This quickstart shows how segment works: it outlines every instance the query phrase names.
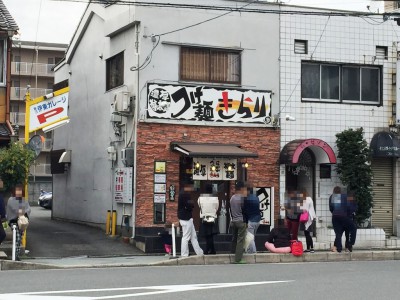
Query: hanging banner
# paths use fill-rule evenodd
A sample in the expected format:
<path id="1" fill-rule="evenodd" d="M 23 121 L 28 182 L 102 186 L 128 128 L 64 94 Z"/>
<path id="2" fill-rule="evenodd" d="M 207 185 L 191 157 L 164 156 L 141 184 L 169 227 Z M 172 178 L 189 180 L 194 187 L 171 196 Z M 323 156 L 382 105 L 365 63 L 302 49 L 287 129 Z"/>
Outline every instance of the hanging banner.
<path id="1" fill-rule="evenodd" d="M 193 158 L 193 180 L 237 180 L 237 159 L 223 159 L 203 158 Z"/>
<path id="2" fill-rule="evenodd" d="M 261 215 L 261 219 L 260 224 L 266 225 L 270 225 L 272 228 L 274 225 L 274 202 L 274 188 L 272 187 L 258 187 L 254 188 L 256 194 L 259 200 Z"/>
<path id="3" fill-rule="evenodd" d="M 223 123 L 233 123 L 266 124 L 272 126 L 271 119 L 271 91 L 263 91 L 239 89 L 229 89 L 201 86 L 164 85 L 152 83 L 148 84 L 147 117 L 151 119 L 159 119 L 182 120 L 200 122 L 211 122 L 217 125 Z"/>
<path id="4" fill-rule="evenodd" d="M 54 92 L 49 96 L 45 96 L 39 97 L 31 101 L 27 101 L 26 104 L 27 124 L 29 124 L 29 133 L 57 123 L 64 120 L 68 119 L 68 105 L 69 87 L 59 90 Z"/>

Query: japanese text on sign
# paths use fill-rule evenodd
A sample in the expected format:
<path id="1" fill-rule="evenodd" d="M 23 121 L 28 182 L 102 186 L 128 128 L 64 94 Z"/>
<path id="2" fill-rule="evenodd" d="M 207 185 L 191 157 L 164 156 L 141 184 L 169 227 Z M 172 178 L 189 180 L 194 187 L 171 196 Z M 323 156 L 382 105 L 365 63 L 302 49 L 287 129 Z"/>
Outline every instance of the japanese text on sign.
<path id="1" fill-rule="evenodd" d="M 148 84 L 148 118 L 174 119 L 179 120 L 225 123 L 229 122 L 238 123 L 271 124 L 271 93 L 264 91 L 243 90 L 235 89 L 230 90 L 218 88 L 201 86 L 182 86 L 168 85 Z"/>
<path id="2" fill-rule="evenodd" d="M 119 203 L 132 203 L 133 181 L 133 169 L 131 168 L 117 168 L 115 169 L 114 178 L 114 200 Z"/>

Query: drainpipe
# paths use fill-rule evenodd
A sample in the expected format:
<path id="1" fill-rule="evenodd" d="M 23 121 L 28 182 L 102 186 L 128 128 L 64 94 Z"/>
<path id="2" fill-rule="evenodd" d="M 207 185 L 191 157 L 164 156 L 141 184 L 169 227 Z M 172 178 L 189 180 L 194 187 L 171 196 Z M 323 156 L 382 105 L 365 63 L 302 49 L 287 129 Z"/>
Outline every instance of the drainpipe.
<path id="1" fill-rule="evenodd" d="M 137 82 L 136 93 L 134 101 L 134 116 L 133 120 L 134 124 L 134 137 L 133 141 L 134 145 L 134 155 L 133 184 L 133 193 L 132 214 L 132 239 L 136 238 L 135 237 L 136 215 L 136 210 L 137 188 L 137 131 L 138 127 L 139 109 L 139 96 L 140 86 L 139 82 L 140 76 L 140 72 L 141 71 L 137 70 Z M 136 43 L 135 47 L 136 49 L 137 65 L 138 67 L 140 62 L 139 45 L 139 32 L 140 32 L 139 28 L 140 24 L 138 23 L 136 26 Z"/>
<path id="2" fill-rule="evenodd" d="M 10 103 L 11 83 L 11 50 L 12 42 L 11 37 L 8 37 L 7 40 L 7 54 L 6 73 L 6 121 L 9 121 L 10 119 Z"/>

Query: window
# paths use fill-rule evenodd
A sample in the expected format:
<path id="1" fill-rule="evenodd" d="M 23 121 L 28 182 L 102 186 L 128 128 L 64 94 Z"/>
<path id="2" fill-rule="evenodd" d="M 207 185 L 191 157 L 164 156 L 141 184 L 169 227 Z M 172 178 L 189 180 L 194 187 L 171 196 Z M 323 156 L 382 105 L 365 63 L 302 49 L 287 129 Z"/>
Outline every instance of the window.
<path id="1" fill-rule="evenodd" d="M 382 59 L 387 60 L 388 58 L 388 47 L 384 46 L 376 46 L 376 56 L 375 54 L 376 59 Z"/>
<path id="2" fill-rule="evenodd" d="M 299 54 L 307 54 L 308 52 L 308 41 L 304 40 L 294 40 L 294 53 Z"/>
<path id="3" fill-rule="evenodd" d="M 205 82 L 226 83 L 239 84 L 241 80 L 241 53 L 238 51 L 233 51 L 213 49 L 188 47 L 181 47 L 180 72 L 180 79 L 188 81 L 200 81 Z"/>
<path id="4" fill-rule="evenodd" d="M 351 103 L 372 104 L 379 104 L 381 101 L 381 67 L 375 66 L 345 65 L 303 62 L 301 72 L 301 92 L 302 100 L 311 101 L 321 101 Z"/>
<path id="5" fill-rule="evenodd" d="M 106 89 L 107 91 L 111 89 L 115 88 L 124 84 L 124 53 L 122 52 L 106 60 Z"/>
<path id="6" fill-rule="evenodd" d="M 321 164 L 320 167 L 320 178 L 323 179 L 330 179 L 331 177 L 331 165 L 327 164 Z"/>
<path id="7" fill-rule="evenodd" d="M 6 86 L 6 54 L 6 40 L 4 39 L 0 39 L 0 85 Z"/>

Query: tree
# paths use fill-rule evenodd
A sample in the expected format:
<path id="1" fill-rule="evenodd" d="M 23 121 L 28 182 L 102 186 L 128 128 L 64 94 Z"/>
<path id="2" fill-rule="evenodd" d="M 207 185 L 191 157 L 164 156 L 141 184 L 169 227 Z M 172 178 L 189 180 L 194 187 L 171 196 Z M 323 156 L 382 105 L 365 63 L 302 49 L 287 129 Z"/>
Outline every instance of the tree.
<path id="1" fill-rule="evenodd" d="M 347 186 L 348 190 L 353 192 L 357 204 L 356 221 L 359 226 L 371 217 L 371 209 L 373 206 L 372 183 L 371 154 L 368 143 L 366 141 L 363 136 L 363 128 L 353 130 L 353 129 L 344 130 L 343 132 L 336 134 L 336 142 L 338 150 L 338 158 L 340 159 L 337 165 L 337 172 L 342 183 Z"/>
<path id="2" fill-rule="evenodd" d="M 29 173 L 29 168 L 32 163 L 34 159 L 34 152 L 26 147 L 24 144 L 18 142 L 16 143 L 10 143 L 9 146 L 0 149 L 0 177 L 4 184 L 4 188 L 8 190 L 13 188 L 19 184 L 25 184 L 27 181 Z"/>

